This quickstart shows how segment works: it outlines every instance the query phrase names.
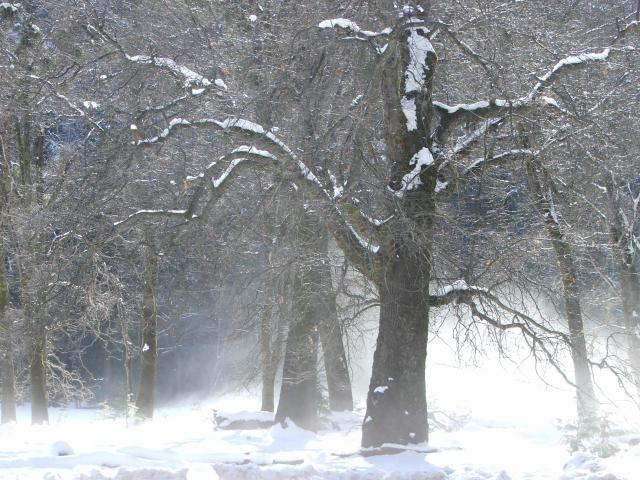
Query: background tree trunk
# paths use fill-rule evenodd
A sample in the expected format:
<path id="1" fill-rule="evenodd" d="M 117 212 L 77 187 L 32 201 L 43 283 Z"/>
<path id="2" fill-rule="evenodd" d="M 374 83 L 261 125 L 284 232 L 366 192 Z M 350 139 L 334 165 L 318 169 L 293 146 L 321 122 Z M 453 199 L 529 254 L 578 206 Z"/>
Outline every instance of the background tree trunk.
<path id="1" fill-rule="evenodd" d="M 631 235 L 620 204 L 619 195 L 615 185 L 613 175 L 610 171 L 605 177 L 605 182 L 609 203 L 610 217 L 609 226 L 610 238 L 614 260 L 620 283 L 620 296 L 622 303 L 622 307 L 627 345 L 627 355 L 632 371 L 633 380 L 640 398 L 640 333 L 638 329 L 640 325 L 640 278 L 635 263 L 635 248 L 631 240 Z"/>
<path id="2" fill-rule="evenodd" d="M 141 418 L 152 418 L 154 411 L 155 389 L 157 358 L 157 320 L 156 299 L 158 275 L 158 256 L 151 242 L 145 247 L 145 261 L 144 286 L 142 312 L 142 344 L 140 376 L 136 401 L 137 413 Z"/>
<path id="3" fill-rule="evenodd" d="M 308 264 L 297 267 L 292 284 L 292 316 L 286 343 L 282 382 L 278 406 L 275 418 L 276 422 L 283 422 L 287 417 L 302 428 L 313 430 L 317 429 L 318 417 L 317 362 L 318 334 L 317 330 L 318 318 L 318 302 L 323 300 L 318 298 L 317 291 L 313 292 L 313 287 L 318 285 L 319 278 L 317 270 Z"/>
<path id="4" fill-rule="evenodd" d="M 262 371 L 262 396 L 261 411 L 274 412 L 275 406 L 274 394 L 275 392 L 275 380 L 277 365 L 274 365 L 274 354 L 272 342 L 272 317 L 271 306 L 269 305 L 263 310 L 261 321 L 261 349 Z"/>
<path id="5" fill-rule="evenodd" d="M 332 411 L 353 411 L 353 401 L 351 383 L 347 359 L 343 341 L 342 329 L 338 318 L 336 300 L 336 293 L 333 288 L 329 258 L 326 252 L 328 245 L 327 231 L 323 234 L 324 254 L 317 266 L 320 277 L 321 294 L 324 299 L 323 306 L 323 312 L 319 318 L 319 334 L 322 347 L 329 397 L 329 406 Z"/>
<path id="6" fill-rule="evenodd" d="M 7 316 L 7 310 L 9 302 L 8 285 L 5 268 L 5 263 L 4 252 L 0 237 L 0 372 L 2 383 L 2 389 L 0 400 L 2 403 L 0 415 L 0 421 L 2 424 L 16 421 L 15 378 L 15 374 L 13 356 L 12 333 L 12 326 L 11 321 Z"/>
<path id="7" fill-rule="evenodd" d="M 558 215 L 551 197 L 553 186 L 550 181 L 543 182 L 541 178 L 545 174 L 530 160 L 527 164 L 527 173 L 532 191 L 534 204 L 543 219 L 546 231 L 551 241 L 559 271 L 563 292 L 565 311 L 570 333 L 571 351 L 574 369 L 577 400 L 577 408 L 579 420 L 585 421 L 594 416 L 598 409 L 592 380 L 587 351 L 580 301 L 580 292 L 577 280 L 577 275 L 570 244 L 566 240 L 558 219 Z"/>
<path id="8" fill-rule="evenodd" d="M 46 345 L 47 341 L 46 330 L 42 325 L 38 324 L 34 328 L 30 329 L 30 334 L 32 335 L 30 353 L 30 371 L 31 393 L 31 414 L 32 424 L 37 424 L 48 423 L 49 419 L 48 412 L 48 403 L 46 365 Z"/>

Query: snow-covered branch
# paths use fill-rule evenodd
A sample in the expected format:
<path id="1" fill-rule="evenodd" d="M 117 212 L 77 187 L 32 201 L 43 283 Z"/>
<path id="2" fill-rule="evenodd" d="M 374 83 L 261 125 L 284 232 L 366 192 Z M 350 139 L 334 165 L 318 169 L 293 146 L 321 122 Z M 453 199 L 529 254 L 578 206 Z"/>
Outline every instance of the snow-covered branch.
<path id="1" fill-rule="evenodd" d="M 113 38 L 100 28 L 88 23 L 86 27 L 89 33 L 98 37 L 104 41 L 113 45 L 122 56 L 129 62 L 140 65 L 149 65 L 167 71 L 177 78 L 183 81 L 183 86 L 191 89 L 192 96 L 196 96 L 202 94 L 205 90 L 214 86 L 222 90 L 227 90 L 227 86 L 223 80 L 219 78 L 212 81 L 205 76 L 185 66 L 178 63 L 174 60 L 166 57 L 143 55 L 131 55 Z"/>
<path id="2" fill-rule="evenodd" d="M 543 75 L 539 77 L 537 82 L 527 94 L 515 99 L 491 99 L 483 100 L 472 103 L 465 103 L 450 105 L 436 101 L 432 102 L 434 106 L 446 119 L 443 123 L 455 124 L 471 119 L 485 118 L 499 116 L 514 110 L 530 107 L 537 103 L 557 108 L 561 108 L 553 98 L 540 95 L 548 84 L 549 85 L 562 75 L 574 69 L 609 60 L 614 53 L 632 50 L 634 47 L 626 47 L 618 48 L 608 47 L 598 52 L 577 54 L 564 57 Z"/>
<path id="3" fill-rule="evenodd" d="M 468 285 L 464 279 L 459 279 L 451 284 L 437 290 L 435 294 L 429 296 L 429 305 L 432 307 L 441 307 L 455 302 L 459 302 L 463 297 L 467 297 L 479 293 L 488 293 L 488 290 L 482 287 Z"/>
<path id="4" fill-rule="evenodd" d="M 153 217 L 184 217 L 187 211 L 185 210 L 175 210 L 153 209 L 141 209 L 130 215 L 124 219 L 114 222 L 113 225 L 115 227 L 119 227 L 134 220 Z"/>
<path id="5" fill-rule="evenodd" d="M 318 26 L 321 29 L 339 28 L 351 32 L 352 34 L 366 38 L 372 38 L 382 36 L 386 36 L 392 33 L 392 29 L 388 27 L 378 32 L 371 31 L 362 29 L 354 22 L 348 19 L 342 18 L 336 18 L 334 19 L 330 19 L 320 22 Z"/>
<path id="6" fill-rule="evenodd" d="M 333 213 L 334 218 L 338 220 L 339 228 L 348 233 L 362 249 L 371 254 L 377 254 L 381 247 L 365 237 L 348 221 L 345 215 L 336 203 L 334 197 L 334 192 L 330 192 L 322 183 L 309 167 L 305 164 L 291 148 L 277 136 L 273 132 L 265 130 L 261 125 L 246 119 L 235 117 L 229 117 L 222 120 L 211 118 L 190 121 L 180 118 L 176 118 L 170 121 L 168 126 L 159 135 L 133 142 L 134 145 L 147 146 L 166 141 L 177 129 L 185 127 L 214 126 L 222 130 L 229 131 L 233 130 L 243 132 L 247 134 L 267 141 L 267 143 L 278 148 L 293 161 L 299 175 L 305 180 L 305 184 L 313 186 L 313 190 L 319 195 Z M 275 158 L 270 152 L 253 147 L 239 147 L 253 150 L 249 153 Z"/>
<path id="7" fill-rule="evenodd" d="M 343 18 L 327 19 L 319 23 L 318 28 L 323 30 L 328 29 L 340 29 L 345 30 L 353 36 L 343 38 L 346 40 L 357 40 L 365 42 L 372 46 L 377 54 L 381 55 L 386 51 L 388 44 L 380 45 L 373 41 L 378 38 L 388 36 L 393 32 L 393 28 L 388 27 L 378 32 L 361 29 L 356 23 L 351 20 Z"/>
<path id="8" fill-rule="evenodd" d="M 226 185 L 231 175 L 239 173 L 239 166 L 251 160 L 263 160 L 276 161 L 276 157 L 268 152 L 252 146 L 242 145 L 228 154 L 209 164 L 205 170 L 197 175 L 188 177 L 187 180 L 202 180 L 191 197 L 188 208 L 184 209 L 162 210 L 139 210 L 122 220 L 113 223 L 114 227 L 120 227 L 136 219 L 154 217 L 181 217 L 185 223 L 200 217 L 196 210 L 206 191 L 211 191 L 207 204 L 210 205 L 222 195 L 222 187 Z M 219 176 L 215 177 L 215 169 L 219 163 L 229 160 L 229 163 Z"/>
<path id="9" fill-rule="evenodd" d="M 141 55 L 129 55 L 125 53 L 124 57 L 130 62 L 143 65 L 152 65 L 166 70 L 170 72 L 175 76 L 184 80 L 184 86 L 193 88 L 192 92 L 195 96 L 203 92 L 198 90 L 197 87 L 207 88 L 212 86 L 212 82 L 204 76 L 192 70 L 185 66 L 179 64 L 170 58 Z M 218 78 L 213 81 L 213 85 L 225 90 L 228 88 L 223 80 Z"/>

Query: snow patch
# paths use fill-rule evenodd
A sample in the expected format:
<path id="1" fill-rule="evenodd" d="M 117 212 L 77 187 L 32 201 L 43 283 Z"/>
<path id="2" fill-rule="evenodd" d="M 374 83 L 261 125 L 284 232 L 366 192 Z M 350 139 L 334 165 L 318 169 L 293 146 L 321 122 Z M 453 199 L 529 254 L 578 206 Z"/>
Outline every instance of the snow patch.
<path id="1" fill-rule="evenodd" d="M 375 37 L 383 35 L 387 35 L 392 32 L 392 28 L 386 28 L 379 32 L 375 32 L 361 29 L 356 23 L 348 19 L 342 18 L 331 19 L 325 20 L 319 23 L 318 27 L 321 29 L 336 28 L 341 28 L 347 30 L 349 30 L 355 34 L 360 34 L 366 37 Z"/>

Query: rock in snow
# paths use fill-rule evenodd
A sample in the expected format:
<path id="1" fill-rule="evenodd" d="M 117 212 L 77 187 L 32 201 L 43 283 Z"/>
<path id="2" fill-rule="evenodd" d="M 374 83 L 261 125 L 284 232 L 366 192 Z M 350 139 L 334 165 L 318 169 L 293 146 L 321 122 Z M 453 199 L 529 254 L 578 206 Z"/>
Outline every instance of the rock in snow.
<path id="1" fill-rule="evenodd" d="M 66 456 L 73 455 L 74 451 L 72 447 L 67 442 L 63 441 L 55 441 L 51 446 L 51 451 L 52 455 L 57 456 Z"/>

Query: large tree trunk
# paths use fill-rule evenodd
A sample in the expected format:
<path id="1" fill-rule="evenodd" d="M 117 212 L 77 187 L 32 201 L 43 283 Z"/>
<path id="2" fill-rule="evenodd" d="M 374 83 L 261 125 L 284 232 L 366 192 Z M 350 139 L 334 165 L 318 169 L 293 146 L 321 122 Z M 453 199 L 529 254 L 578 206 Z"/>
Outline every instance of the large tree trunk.
<path id="1" fill-rule="evenodd" d="M 428 331 L 428 302 L 427 297 L 429 277 L 428 263 L 422 261 L 408 245 L 399 243 L 384 268 L 383 279 L 379 284 L 380 304 L 380 316 L 379 329 L 367 402 L 367 410 L 363 425 L 362 447 L 380 446 L 384 443 L 408 444 L 427 441 L 428 437 L 425 372 Z"/>
<path id="2" fill-rule="evenodd" d="M 632 242 L 630 227 L 625 220 L 613 176 L 610 172 L 605 178 L 605 183 L 609 200 L 610 219 L 609 223 L 610 239 L 612 246 L 613 256 L 618 274 L 620 285 L 620 292 L 624 321 L 624 327 L 627 343 L 627 356 L 631 367 L 633 380 L 640 397 L 640 277 L 635 264 L 635 248 Z"/>
<path id="3" fill-rule="evenodd" d="M 320 287 L 324 301 L 319 323 L 319 334 L 322 347 L 329 397 L 329 406 L 332 411 L 353 411 L 353 399 L 347 359 L 343 341 L 342 329 L 338 318 L 336 300 L 336 294 L 333 288 L 330 265 L 328 255 L 324 254 L 317 266 L 320 276 Z M 325 251 L 328 246 L 327 236 L 325 231 L 324 239 Z"/>
<path id="4" fill-rule="evenodd" d="M 598 408 L 593 385 L 587 352 L 580 301 L 580 293 L 577 281 L 577 274 L 570 244 L 566 240 L 559 222 L 552 196 L 553 186 L 548 178 L 543 180 L 545 173 L 534 161 L 528 161 L 527 166 L 527 172 L 533 195 L 533 204 L 542 217 L 555 254 L 563 290 L 563 296 L 565 311 L 570 333 L 570 344 L 574 370 L 577 401 L 577 408 L 579 420 L 586 421 L 597 413 Z"/>
<path id="5" fill-rule="evenodd" d="M 312 288 L 320 283 L 318 272 L 312 265 L 302 265 L 297 268 L 292 284 L 292 316 L 286 343 L 282 382 L 278 406 L 275 418 L 276 422 L 284 422 L 287 417 L 300 427 L 311 430 L 316 430 L 318 422 L 317 357 L 318 339 L 317 325 L 318 321 L 318 303 L 323 301 Z"/>
<path id="6" fill-rule="evenodd" d="M 395 194 L 394 207 L 400 211 L 389 227 L 394 233 L 384 247 L 377 283 L 381 304 L 378 336 L 367 400 L 367 409 L 362 432 L 362 447 L 370 447 L 390 443 L 406 444 L 425 442 L 428 438 L 425 372 L 429 315 L 428 297 L 431 268 L 432 227 L 435 210 L 435 194 L 438 160 L 432 152 L 431 126 L 433 113 L 431 97 L 433 76 L 437 59 L 428 39 L 429 33 L 426 27 L 412 17 L 403 31 L 398 31 L 397 44 L 388 46 L 397 54 L 387 59 L 382 80 L 385 120 L 385 141 L 392 168 L 388 189 Z"/>
<path id="7" fill-rule="evenodd" d="M 0 240 L 0 373 L 2 382 L 0 422 L 3 424 L 16 421 L 15 380 L 15 374 L 13 356 L 12 333 L 12 325 L 6 314 L 9 301 L 8 294 L 8 285 L 5 268 L 4 252 Z"/>
<path id="8" fill-rule="evenodd" d="M 158 269 L 158 256 L 151 241 L 145 248 L 145 261 L 144 284 L 142 312 L 142 345 L 140 374 L 136 402 L 137 414 L 142 418 L 153 418 L 154 409 L 157 355 L 157 321 L 156 300 Z"/>
<path id="9" fill-rule="evenodd" d="M 47 388 L 46 365 L 46 345 L 47 341 L 46 330 L 42 325 L 38 324 L 31 328 L 29 334 L 32 335 L 30 349 L 30 371 L 31 393 L 31 418 L 32 424 L 37 424 L 48 423 L 49 419 L 48 412 L 48 399 Z"/>

